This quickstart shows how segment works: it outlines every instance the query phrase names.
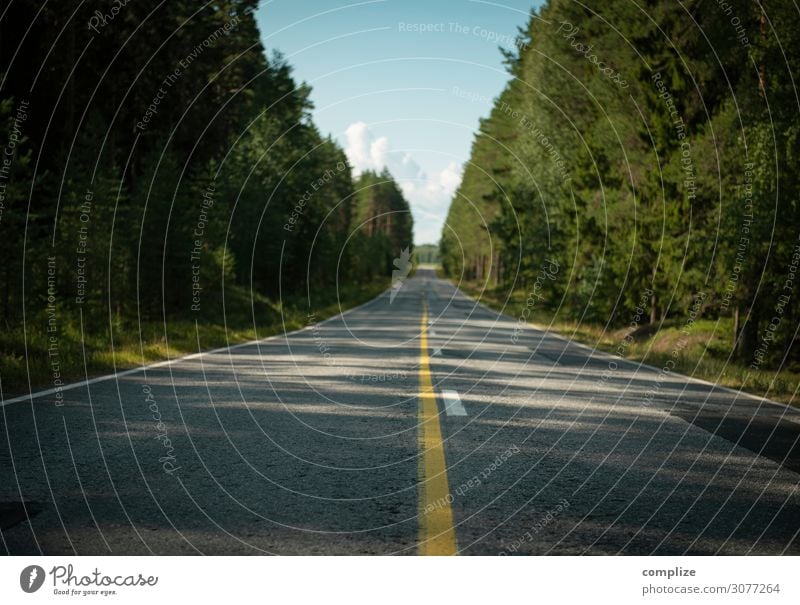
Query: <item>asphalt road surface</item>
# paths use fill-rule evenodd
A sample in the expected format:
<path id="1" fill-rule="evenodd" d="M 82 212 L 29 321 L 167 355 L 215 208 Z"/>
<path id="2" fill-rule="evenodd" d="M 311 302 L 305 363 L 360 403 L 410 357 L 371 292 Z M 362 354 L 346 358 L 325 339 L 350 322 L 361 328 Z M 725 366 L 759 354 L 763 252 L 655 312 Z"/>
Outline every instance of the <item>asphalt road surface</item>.
<path id="1" fill-rule="evenodd" d="M 428 271 L 421 270 L 392 296 L 388 292 L 353 311 L 289 335 L 184 359 L 64 391 L 62 407 L 51 394 L 3 405 L 0 456 L 0 522 L 3 551 L 13 554 L 664 554 L 800 554 L 800 503 L 798 499 L 800 412 L 600 353 L 531 327 L 515 331 L 518 321 L 483 308 Z"/>

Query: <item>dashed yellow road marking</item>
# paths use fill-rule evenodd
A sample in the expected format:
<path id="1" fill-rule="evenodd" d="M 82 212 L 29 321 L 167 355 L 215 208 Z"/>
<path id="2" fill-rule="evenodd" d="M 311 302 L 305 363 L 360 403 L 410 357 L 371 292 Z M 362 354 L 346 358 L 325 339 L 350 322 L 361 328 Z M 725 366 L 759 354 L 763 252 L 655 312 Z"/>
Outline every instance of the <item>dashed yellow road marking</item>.
<path id="1" fill-rule="evenodd" d="M 457 550 L 444 450 L 438 410 L 430 372 L 427 331 L 428 325 L 427 305 L 424 305 L 421 323 L 420 344 L 420 360 L 419 381 L 420 385 L 419 424 L 419 437 L 420 459 L 418 471 L 419 475 L 419 555 L 456 555 Z"/>

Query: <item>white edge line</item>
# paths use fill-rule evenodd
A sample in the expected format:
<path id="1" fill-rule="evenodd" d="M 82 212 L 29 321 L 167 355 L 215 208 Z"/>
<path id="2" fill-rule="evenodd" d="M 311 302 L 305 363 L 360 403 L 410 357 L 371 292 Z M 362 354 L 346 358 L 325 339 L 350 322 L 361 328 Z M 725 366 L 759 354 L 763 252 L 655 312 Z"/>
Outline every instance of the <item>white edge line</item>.
<path id="1" fill-rule="evenodd" d="M 611 359 L 637 365 L 641 368 L 647 368 L 660 372 L 660 368 L 638 361 L 616 356 L 606 352 L 567 338 L 563 336 L 554 329 L 536 324 L 526 322 L 523 326 L 547 334 L 571 344 L 587 350 L 599 358 Z M 722 390 L 757 401 L 781 407 L 794 413 L 800 412 L 796 407 L 783 403 L 771 400 L 764 397 L 752 394 L 742 390 L 738 390 L 708 381 L 679 373 L 673 375 L 682 377 L 689 381 Z M 470 301 L 497 316 L 515 321 L 511 316 L 497 311 L 476 300 L 453 284 L 457 292 Z M 782 416 L 788 420 L 787 416 Z"/>
<path id="2" fill-rule="evenodd" d="M 299 333 L 311 327 L 305 326 L 295 330 L 274 335 L 264 338 L 187 355 L 113 373 L 65 385 L 58 388 L 52 388 L 0 401 L 0 407 L 24 401 L 31 401 L 35 399 L 57 393 L 75 389 L 106 381 L 131 375 L 151 369 L 166 367 L 182 361 L 195 359 L 225 351 L 230 351 L 267 342 Z M 362 304 L 335 315 L 313 325 L 320 326 L 333 320 L 341 318 L 384 297 L 392 289 L 390 288 Z"/>

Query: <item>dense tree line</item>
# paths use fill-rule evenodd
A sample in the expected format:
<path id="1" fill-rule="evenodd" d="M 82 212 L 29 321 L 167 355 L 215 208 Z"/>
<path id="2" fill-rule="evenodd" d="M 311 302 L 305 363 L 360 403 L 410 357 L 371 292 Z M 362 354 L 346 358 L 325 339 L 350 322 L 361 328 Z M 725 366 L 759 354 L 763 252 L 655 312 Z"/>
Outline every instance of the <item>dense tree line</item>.
<path id="1" fill-rule="evenodd" d="M 360 175 L 355 185 L 355 196 L 352 220 L 353 228 L 352 240 L 347 246 L 352 249 L 354 261 L 352 265 L 357 274 L 367 279 L 372 279 L 391 274 L 394 262 L 406 248 L 410 252 L 412 243 L 411 238 L 413 223 L 408 202 L 386 168 L 380 174 L 370 171 L 366 171 Z"/>
<path id="2" fill-rule="evenodd" d="M 754 368 L 782 360 L 794 340 L 800 290 L 797 286 L 800 176 L 796 169 L 800 144 L 799 99 L 795 85 L 800 49 L 800 16 L 792 3 L 729 0 L 725 2 L 651 0 L 637 4 L 622 0 L 580 3 L 569 0 L 549 0 L 520 33 L 518 52 L 506 53 L 510 80 L 481 125 L 442 236 L 441 251 L 446 272 L 507 289 L 536 289 L 536 301 L 573 318 L 616 326 L 627 324 L 645 300 L 647 321 L 732 317 L 739 357 Z M 536 281 L 543 271 L 550 270 L 548 279 Z"/>
<path id="3" fill-rule="evenodd" d="M 414 255 L 416 262 L 424 264 L 439 264 L 439 250 L 437 245 L 433 244 L 424 244 L 422 245 L 415 246 Z"/>
<path id="4" fill-rule="evenodd" d="M 0 169 L 0 291 L 0 311 L 7 331 L 18 329 L 25 318 L 30 342 L 46 343 L 49 317 L 60 336 L 109 324 L 176 317 L 222 324 L 225 303 L 237 298 L 283 299 L 336 300 L 336 287 L 366 285 L 377 279 L 388 283 L 392 257 L 411 244 L 411 220 L 407 204 L 388 174 L 363 176 L 356 187 L 344 150 L 318 132 L 310 116 L 309 88 L 294 81 L 290 67 L 281 56 L 264 54 L 253 14 L 257 0 L 142 2 L 46 3 L 30 0 L 11 1 L 0 22 L 0 121 L 6 127 Z M 22 355 L 21 344 L 4 338 L 5 353 Z"/>

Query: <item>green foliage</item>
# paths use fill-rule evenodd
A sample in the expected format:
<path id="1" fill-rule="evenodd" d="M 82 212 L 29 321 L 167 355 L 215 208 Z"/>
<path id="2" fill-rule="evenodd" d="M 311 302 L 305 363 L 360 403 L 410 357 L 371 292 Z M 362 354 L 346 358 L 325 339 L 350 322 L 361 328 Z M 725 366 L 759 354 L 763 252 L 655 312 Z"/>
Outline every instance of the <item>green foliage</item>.
<path id="1" fill-rule="evenodd" d="M 356 182 L 350 230 L 351 234 L 348 244 L 349 258 L 355 274 L 368 281 L 384 275 L 391 275 L 394 259 L 399 257 L 403 250 L 413 246 L 413 223 L 409 206 L 399 187 L 386 169 L 380 174 L 369 171 L 364 172 Z"/>
<path id="2" fill-rule="evenodd" d="M 111 15 L 112 0 L 83 5 L 22 1 L 13 3 L 0 23 L 0 71 L 5 77 L 0 98 L 1 145 L 14 139 L 13 161 L 2 177 L 0 308 L 8 336 L 0 349 L 4 371 L 28 353 L 43 355 L 51 333 L 58 341 L 65 375 L 81 375 L 80 342 L 91 343 L 93 359 L 107 360 L 114 330 L 128 338 L 141 326 L 180 325 L 181 349 L 199 345 L 186 334 L 186 326 L 201 325 L 200 334 L 215 335 L 216 326 L 235 326 L 244 335 L 278 324 L 278 313 L 315 313 L 341 298 L 342 303 L 389 284 L 393 258 L 411 243 L 412 222 L 407 203 L 389 174 L 362 176 L 355 188 L 347 157 L 334 141 L 321 135 L 311 120 L 310 88 L 293 80 L 291 67 L 280 54 L 265 56 L 253 14 L 258 0 L 228 0 L 206 4 L 184 1 L 127 3 L 102 25 L 95 15 Z M 46 362 L 31 366 L 33 382 L 49 379 Z M 18 24 L 32 23 L 29 32 Z"/>
<path id="3" fill-rule="evenodd" d="M 485 282 L 504 291 L 531 288 L 543 266 L 554 259 L 561 269 L 557 279 L 548 281 L 543 303 L 566 321 L 582 320 L 615 326 L 625 325 L 644 296 L 648 301 L 648 317 L 653 322 L 686 317 L 695 298 L 702 293 L 701 316 L 732 318 L 732 352 L 745 365 L 759 366 L 800 359 L 791 348 L 798 319 L 800 286 L 785 289 L 800 231 L 797 210 L 800 182 L 795 169 L 798 153 L 798 102 L 793 81 L 800 56 L 797 11 L 785 3 L 758 4 L 739 0 L 726 3 L 650 1 L 645 8 L 620 0 L 582 4 L 564 0 L 550 0 L 528 23 L 520 53 L 508 60 L 510 79 L 475 138 L 462 183 L 453 200 L 441 240 L 442 263 L 447 275 Z M 780 330 L 769 329 L 779 315 Z"/>
<path id="4" fill-rule="evenodd" d="M 439 264 L 440 261 L 439 256 L 439 248 L 437 245 L 429 244 L 415 246 L 414 253 L 414 260 L 415 264 Z"/>

